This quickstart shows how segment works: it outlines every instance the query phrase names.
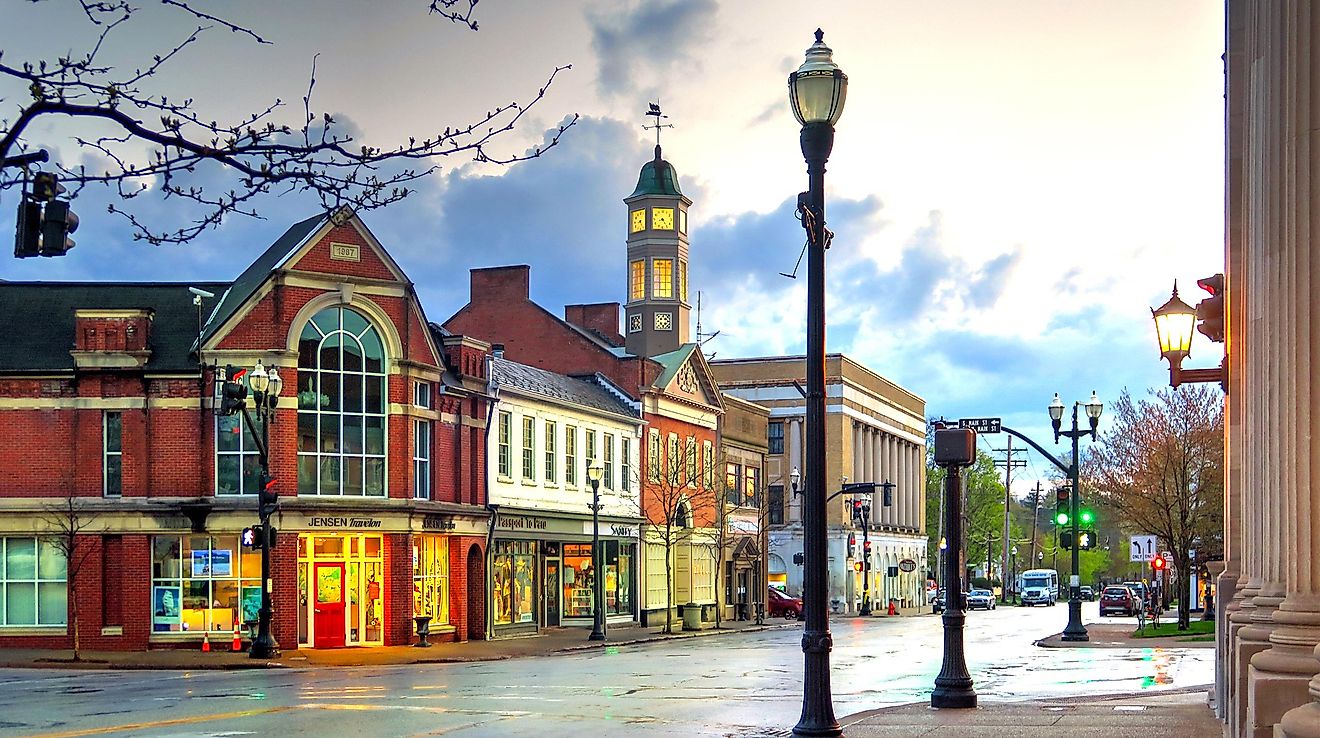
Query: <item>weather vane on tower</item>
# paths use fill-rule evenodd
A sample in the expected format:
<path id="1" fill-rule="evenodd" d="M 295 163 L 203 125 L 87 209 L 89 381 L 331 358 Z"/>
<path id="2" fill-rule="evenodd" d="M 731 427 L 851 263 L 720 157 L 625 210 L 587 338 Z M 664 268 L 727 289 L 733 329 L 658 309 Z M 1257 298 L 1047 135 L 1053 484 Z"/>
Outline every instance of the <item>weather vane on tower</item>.
<path id="1" fill-rule="evenodd" d="M 661 119 L 668 119 L 667 115 L 662 114 L 658 101 L 654 103 L 648 103 L 648 110 L 646 114 L 655 118 L 653 125 L 643 125 L 644 130 L 654 129 L 656 132 L 656 143 L 655 156 L 657 160 L 661 158 L 660 135 L 661 128 L 674 128 L 674 124 L 662 124 Z"/>

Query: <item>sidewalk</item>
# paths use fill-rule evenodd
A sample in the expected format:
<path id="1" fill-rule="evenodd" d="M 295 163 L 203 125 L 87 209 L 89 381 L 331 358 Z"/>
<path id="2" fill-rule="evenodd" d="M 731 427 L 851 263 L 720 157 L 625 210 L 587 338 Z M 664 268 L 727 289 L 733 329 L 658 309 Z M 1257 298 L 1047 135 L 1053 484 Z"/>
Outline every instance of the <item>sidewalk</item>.
<path id="1" fill-rule="evenodd" d="M 82 662 L 72 662 L 70 650 L 26 649 L 0 649 L 0 668 L 162 669 L 169 670 L 281 668 L 316 666 L 368 666 L 485 661 L 576 652 L 658 641 L 700 637 L 718 637 L 777 629 L 801 627 L 799 622 L 773 619 L 760 627 L 749 621 L 725 621 L 719 630 L 681 631 L 681 622 L 675 622 L 676 633 L 666 635 L 657 629 L 636 626 L 608 628 L 606 641 L 588 641 L 589 629 L 578 627 L 549 628 L 534 636 L 462 643 L 435 643 L 430 649 L 410 646 L 368 647 L 318 650 L 284 650 L 279 658 L 268 660 L 251 659 L 243 652 L 230 652 L 229 643 L 213 643 L 210 654 L 196 649 L 161 649 L 145 651 L 82 651 Z"/>
<path id="2" fill-rule="evenodd" d="M 1136 638 L 1131 637 L 1131 633 L 1137 629 L 1135 623 L 1110 624 L 1088 623 L 1086 627 L 1090 641 L 1076 642 L 1063 642 L 1061 632 L 1036 641 L 1036 646 L 1049 648 L 1214 648 L 1216 643 L 1212 640 L 1191 641 L 1184 640 L 1187 636 Z"/>
<path id="3" fill-rule="evenodd" d="M 860 713 L 840 720 L 847 738 L 905 738 L 913 735 L 928 738 L 951 738 L 971 735 L 992 738 L 1112 738 L 1116 736 L 1139 736 L 1143 738 L 1214 738 L 1222 735 L 1223 727 L 1207 704 L 1206 686 L 1182 691 L 1006 703 L 1002 702 L 983 703 L 977 709 L 932 709 L 925 702 Z"/>

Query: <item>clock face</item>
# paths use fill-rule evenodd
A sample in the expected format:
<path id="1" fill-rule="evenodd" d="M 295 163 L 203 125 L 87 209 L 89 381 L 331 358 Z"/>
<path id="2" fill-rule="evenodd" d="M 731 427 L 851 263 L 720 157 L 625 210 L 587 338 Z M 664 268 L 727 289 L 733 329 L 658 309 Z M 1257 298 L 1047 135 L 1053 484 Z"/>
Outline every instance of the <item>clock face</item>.
<path id="1" fill-rule="evenodd" d="M 646 226 L 646 217 L 645 210 L 640 209 L 638 210 L 631 211 L 631 232 L 638 232 L 644 230 Z"/>
<path id="2" fill-rule="evenodd" d="M 659 230 L 674 230 L 674 209 L 670 208 L 652 208 L 652 220 L 653 228 Z"/>

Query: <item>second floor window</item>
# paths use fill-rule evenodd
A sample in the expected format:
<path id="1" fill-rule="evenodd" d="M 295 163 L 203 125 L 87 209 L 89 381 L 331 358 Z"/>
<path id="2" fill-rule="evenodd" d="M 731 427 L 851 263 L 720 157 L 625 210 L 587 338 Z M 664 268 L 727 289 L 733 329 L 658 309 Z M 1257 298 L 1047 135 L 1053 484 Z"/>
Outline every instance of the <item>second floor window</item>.
<path id="1" fill-rule="evenodd" d="M 784 506 L 784 489 L 783 485 L 772 485 L 768 487 L 769 507 L 769 525 L 781 525 L 785 523 Z"/>
<path id="2" fill-rule="evenodd" d="M 667 459 L 668 480 L 671 485 L 676 488 L 681 484 L 680 478 L 682 466 L 681 458 L 680 443 L 678 436 L 675 434 L 670 434 L 668 438 Z"/>
<path id="3" fill-rule="evenodd" d="M 576 459 L 577 453 L 577 426 L 566 425 L 564 442 L 564 469 L 565 485 L 576 486 L 578 476 L 577 471 L 578 467 Z"/>
<path id="4" fill-rule="evenodd" d="M 746 467 L 744 470 L 744 487 L 743 504 L 752 507 L 759 507 L 758 496 L 759 470 L 754 467 Z"/>
<path id="5" fill-rule="evenodd" d="M 586 462 L 589 466 L 594 465 L 599 463 L 599 458 L 597 455 L 597 444 L 596 446 L 597 436 L 596 431 L 588 429 L 584 431 L 585 443 L 585 454 Z"/>
<path id="6" fill-rule="evenodd" d="M 653 430 L 648 436 L 647 461 L 647 477 L 653 483 L 659 483 L 661 476 L 661 446 L 659 433 Z"/>
<path id="7" fill-rule="evenodd" d="M 613 434 L 603 434 L 603 463 L 604 467 L 603 476 L 603 486 L 607 489 L 614 489 L 614 458 L 613 454 L 614 438 Z"/>
<path id="8" fill-rule="evenodd" d="M 525 416 L 522 420 L 522 467 L 521 471 L 523 480 L 535 480 L 535 418 Z"/>
<path id="9" fill-rule="evenodd" d="M 733 463 L 726 463 L 726 478 L 725 483 L 726 497 L 726 501 L 732 505 L 743 505 L 742 469 L 741 465 Z"/>
<path id="10" fill-rule="evenodd" d="M 703 481 L 703 487 L 708 490 L 714 488 L 715 472 L 714 450 L 713 445 L 710 441 L 703 441 L 703 467 L 702 471 Z"/>
<path id="11" fill-rule="evenodd" d="M 783 454 L 784 450 L 784 423 L 782 422 L 770 422 L 768 426 L 768 454 Z"/>
<path id="12" fill-rule="evenodd" d="M 629 492 L 631 488 L 630 479 L 632 468 L 630 459 L 631 453 L 631 439 L 625 436 L 621 438 L 621 443 L 620 462 L 621 466 L 620 477 L 620 489 L 625 492 Z"/>
<path id="13" fill-rule="evenodd" d="M 260 466 L 256 443 L 252 435 L 245 426 L 242 414 L 215 417 L 216 446 L 216 476 L 215 489 L 217 495 L 256 494 L 259 483 Z"/>
<path id="14" fill-rule="evenodd" d="M 557 451 L 556 447 L 557 425 L 554 421 L 545 421 L 544 457 L 545 461 L 545 483 L 552 484 L 557 484 Z"/>
<path id="15" fill-rule="evenodd" d="M 700 480 L 698 466 L 697 445 L 695 437 L 689 436 L 686 440 L 685 456 L 686 471 L 685 482 L 694 487 L 699 486 Z"/>
<path id="16" fill-rule="evenodd" d="M 511 413 L 500 411 L 498 421 L 498 476 L 506 478 L 511 477 Z"/>
<path id="17" fill-rule="evenodd" d="M 103 457 L 104 492 L 105 496 L 120 496 L 122 492 L 122 416 L 121 412 L 104 412 Z"/>
<path id="18" fill-rule="evenodd" d="M 361 314 L 349 308 L 335 307 L 320 311 L 303 327 L 299 342 L 298 377 L 298 491 L 300 495 L 385 496 L 386 483 L 386 370 L 384 346 L 378 330 Z"/>
<path id="19" fill-rule="evenodd" d="M 414 466 L 414 496 L 418 499 L 429 499 L 431 490 L 431 462 L 432 426 L 431 421 L 417 418 L 414 422 L 415 435 Z"/>

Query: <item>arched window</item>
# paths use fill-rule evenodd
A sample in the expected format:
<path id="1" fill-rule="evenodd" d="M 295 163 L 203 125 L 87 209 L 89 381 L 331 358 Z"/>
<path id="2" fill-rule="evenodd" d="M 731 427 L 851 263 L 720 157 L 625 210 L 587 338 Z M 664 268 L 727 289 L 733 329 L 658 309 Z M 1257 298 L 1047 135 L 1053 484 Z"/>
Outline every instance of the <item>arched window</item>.
<path id="1" fill-rule="evenodd" d="M 689 508 L 685 501 L 681 501 L 677 504 L 674 524 L 673 528 L 680 529 L 685 529 L 691 527 L 691 518 Z"/>
<path id="2" fill-rule="evenodd" d="M 386 372 L 383 346 L 379 333 L 366 318 L 351 309 L 336 307 L 319 311 L 305 326 L 299 340 L 298 403 L 298 489 L 300 495 L 384 496 L 386 471 Z"/>

